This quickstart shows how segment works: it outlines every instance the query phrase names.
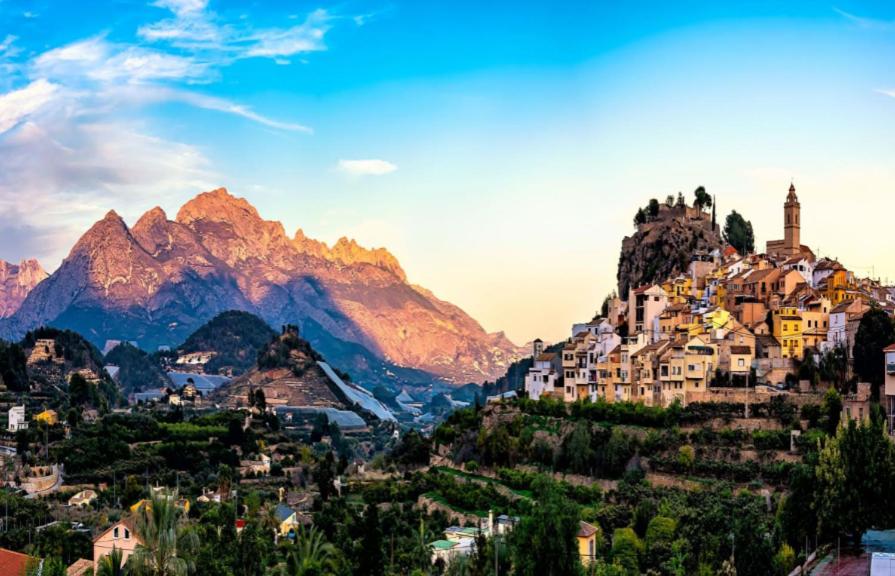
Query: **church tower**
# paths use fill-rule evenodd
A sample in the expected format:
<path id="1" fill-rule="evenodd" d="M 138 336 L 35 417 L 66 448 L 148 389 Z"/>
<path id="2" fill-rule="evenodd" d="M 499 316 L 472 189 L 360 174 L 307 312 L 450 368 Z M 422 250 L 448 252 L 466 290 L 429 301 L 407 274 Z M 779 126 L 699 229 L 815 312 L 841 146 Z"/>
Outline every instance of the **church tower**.
<path id="1" fill-rule="evenodd" d="M 786 201 L 784 205 L 785 226 L 784 249 L 785 253 L 790 256 L 799 254 L 801 250 L 800 233 L 800 206 L 794 185 L 791 183 Z"/>

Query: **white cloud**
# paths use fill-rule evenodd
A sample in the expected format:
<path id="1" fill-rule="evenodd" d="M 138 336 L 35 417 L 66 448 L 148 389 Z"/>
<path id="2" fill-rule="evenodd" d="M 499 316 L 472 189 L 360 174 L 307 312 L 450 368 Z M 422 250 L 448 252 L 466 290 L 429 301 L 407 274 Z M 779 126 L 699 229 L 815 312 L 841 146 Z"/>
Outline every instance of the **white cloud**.
<path id="1" fill-rule="evenodd" d="M 152 5 L 162 8 L 167 9 L 178 15 L 183 15 L 202 11 L 207 7 L 208 1 L 206 0 L 158 0 Z"/>
<path id="2" fill-rule="evenodd" d="M 396 171 L 398 167 L 394 163 L 379 159 L 365 159 L 347 160 L 343 159 L 338 161 L 338 168 L 341 172 L 355 176 L 360 176 L 369 175 L 376 176 L 385 175 Z"/>
<path id="3" fill-rule="evenodd" d="M 125 82 L 140 83 L 157 80 L 177 80 L 200 81 L 209 79 L 210 71 L 208 64 L 194 58 L 170 54 L 136 46 L 119 45 L 108 42 L 101 35 L 44 52 L 34 60 L 34 71 L 40 75 L 71 79 L 88 79 L 104 82 Z"/>
<path id="4" fill-rule="evenodd" d="M 37 79 L 24 88 L 0 95 L 0 134 L 4 133 L 32 114 L 39 110 L 52 99 L 57 92 L 58 87 L 44 79 Z"/>
<path id="5" fill-rule="evenodd" d="M 110 208 L 114 208 L 127 217 L 136 217 L 151 204 L 179 201 L 199 190 L 210 188 L 219 178 L 211 171 L 203 154 L 195 147 L 145 134 L 142 126 L 118 122 L 98 122 L 82 123 L 60 110 L 51 112 L 34 121 L 26 122 L 0 140 L 0 224 L 0 245 L 13 245 L 20 251 L 19 257 L 36 256 L 52 269 L 80 235 Z"/>
<path id="6" fill-rule="evenodd" d="M 4 53 L 8 52 L 17 38 L 16 36 L 9 34 L 4 39 L 0 44 L 0 53 Z"/>
<path id="7" fill-rule="evenodd" d="M 885 20 L 861 16 L 856 15 L 834 7 L 833 10 L 842 16 L 860 27 L 869 29 L 888 30 L 895 30 L 895 20 Z"/>
<path id="8" fill-rule="evenodd" d="M 252 43 L 245 52 L 246 57 L 276 57 L 289 56 L 299 53 L 319 51 L 325 50 L 324 37 L 331 26 L 329 22 L 333 19 L 326 10 L 318 9 L 310 14 L 302 24 L 285 29 L 273 29 L 261 30 L 250 37 Z"/>

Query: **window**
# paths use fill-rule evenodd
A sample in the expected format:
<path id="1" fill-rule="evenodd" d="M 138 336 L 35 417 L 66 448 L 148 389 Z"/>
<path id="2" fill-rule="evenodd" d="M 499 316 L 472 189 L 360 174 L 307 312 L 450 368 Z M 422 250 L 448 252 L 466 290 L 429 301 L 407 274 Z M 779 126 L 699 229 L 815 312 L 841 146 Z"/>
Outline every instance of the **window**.
<path id="1" fill-rule="evenodd" d="M 740 367 L 744 367 L 745 365 L 745 361 L 743 358 L 739 358 L 741 359 L 738 359 L 738 366 Z"/>
<path id="2" fill-rule="evenodd" d="M 116 527 L 113 530 L 113 538 L 117 539 L 118 537 L 119 539 L 119 529 L 120 528 Z"/>
<path id="3" fill-rule="evenodd" d="M 126 539 L 130 539 L 130 533 L 128 529 L 126 528 L 125 527 L 124 534 L 124 538 Z"/>

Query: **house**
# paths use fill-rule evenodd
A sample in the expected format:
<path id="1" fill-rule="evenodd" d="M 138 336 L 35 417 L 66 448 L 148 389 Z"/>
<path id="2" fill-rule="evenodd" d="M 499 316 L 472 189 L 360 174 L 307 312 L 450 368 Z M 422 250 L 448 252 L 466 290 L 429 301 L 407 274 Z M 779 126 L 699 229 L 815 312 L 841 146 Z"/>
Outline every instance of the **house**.
<path id="1" fill-rule="evenodd" d="M 871 308 L 862 299 L 840 301 L 829 313 L 829 326 L 826 343 L 822 346 L 824 352 L 840 346 L 846 349 L 848 358 L 852 359 L 852 351 L 858 326 L 862 317 Z"/>
<path id="2" fill-rule="evenodd" d="M 28 429 L 28 422 L 25 418 L 25 408 L 24 404 L 19 406 L 14 406 L 8 410 L 8 426 L 7 428 L 9 432 L 15 432 Z"/>
<path id="3" fill-rule="evenodd" d="M 597 552 L 597 542 L 599 535 L 599 528 L 586 522 L 580 521 L 578 531 L 576 537 L 581 563 L 586 566 L 595 561 Z"/>
<path id="4" fill-rule="evenodd" d="M 446 568 L 456 557 L 468 556 L 473 552 L 475 545 L 474 539 L 470 538 L 466 538 L 461 540 L 448 540 L 446 539 L 434 541 L 429 545 L 432 550 L 431 561 L 433 565 L 440 561 Z"/>
<path id="5" fill-rule="evenodd" d="M 58 424 L 59 421 L 57 411 L 50 409 L 49 410 L 45 410 L 34 416 L 34 420 L 36 421 L 45 423 L 48 426 L 52 426 Z"/>
<path id="6" fill-rule="evenodd" d="M 708 388 L 718 365 L 718 356 L 717 345 L 710 343 L 705 337 L 695 337 L 686 343 L 684 354 L 684 392 L 705 392 Z"/>
<path id="7" fill-rule="evenodd" d="M 739 376 L 748 378 L 754 357 L 752 348 L 745 346 L 735 345 L 730 347 L 729 351 L 730 357 L 730 361 L 728 371 L 732 381 L 734 376 Z"/>
<path id="8" fill-rule="evenodd" d="M 274 511 L 274 515 L 278 524 L 277 532 L 280 537 L 294 537 L 295 531 L 299 524 L 296 512 L 284 504 L 278 503 Z"/>
<path id="9" fill-rule="evenodd" d="M 68 505 L 74 507 L 88 507 L 97 499 L 97 493 L 93 490 L 88 489 L 77 493 L 68 500 Z"/>
<path id="10" fill-rule="evenodd" d="M 658 285 L 648 285 L 635 289 L 631 289 L 628 300 L 629 306 L 628 322 L 630 335 L 648 332 L 650 341 L 658 339 L 658 334 L 653 334 L 653 322 L 662 312 L 668 304 L 668 297 L 664 289 Z"/>
<path id="11" fill-rule="evenodd" d="M 0 548 L 0 574 L 12 576 L 25 576 L 28 565 L 32 557 L 6 549 Z"/>
<path id="12" fill-rule="evenodd" d="M 860 382 L 857 385 L 857 392 L 843 395 L 842 400 L 842 415 L 843 421 L 854 420 L 860 422 L 870 417 L 871 403 L 871 384 Z"/>
<path id="13" fill-rule="evenodd" d="M 127 517 L 115 523 L 93 540 L 93 566 L 95 574 L 98 570 L 98 566 L 101 558 L 111 553 L 113 549 L 121 550 L 122 554 L 122 559 L 125 563 L 141 542 L 134 530 L 134 522 L 133 517 Z"/>
<path id="14" fill-rule="evenodd" d="M 261 454 L 258 460 L 245 460 L 240 462 L 240 472 L 244 475 L 250 474 L 259 475 L 266 475 L 270 474 L 271 457 L 265 454 Z"/>
<path id="15" fill-rule="evenodd" d="M 556 353 L 544 353 L 541 340 L 535 340 L 534 345 L 533 364 L 525 377 L 524 389 L 529 398 L 533 400 L 539 400 L 542 395 L 561 395 L 562 380 L 560 376 L 561 364 Z"/>
<path id="16" fill-rule="evenodd" d="M 888 429 L 890 434 L 895 434 L 895 343 L 883 349 L 884 355 L 885 369 L 883 393 L 885 398 L 880 400 L 885 409 L 888 421 Z"/>
<path id="17" fill-rule="evenodd" d="M 802 359 L 803 355 L 803 339 L 802 334 L 803 320 L 800 312 L 796 307 L 782 307 L 773 313 L 772 318 L 772 333 L 781 346 L 781 353 L 784 358 Z"/>

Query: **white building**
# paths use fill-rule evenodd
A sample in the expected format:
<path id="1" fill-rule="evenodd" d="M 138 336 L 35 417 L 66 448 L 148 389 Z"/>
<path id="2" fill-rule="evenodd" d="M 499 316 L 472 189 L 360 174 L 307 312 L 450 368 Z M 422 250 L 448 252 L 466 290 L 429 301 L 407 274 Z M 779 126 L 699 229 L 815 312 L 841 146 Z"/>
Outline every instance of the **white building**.
<path id="1" fill-rule="evenodd" d="M 8 431 L 15 432 L 28 429 L 28 422 L 25 416 L 25 405 L 15 406 L 9 409 L 8 414 Z"/>
<path id="2" fill-rule="evenodd" d="M 655 319 L 662 313 L 668 304 L 668 297 L 664 289 L 657 285 L 648 285 L 639 288 L 630 290 L 628 302 L 628 319 L 629 335 L 633 336 L 639 333 L 649 333 L 649 342 L 659 340 L 659 334 L 651 334 Z"/>
<path id="3" fill-rule="evenodd" d="M 554 353 L 542 353 L 534 359 L 534 363 L 525 378 L 525 390 L 529 398 L 536 401 L 540 399 L 542 395 L 551 395 L 556 391 L 558 383 L 559 375 L 557 368 L 557 355 Z"/>

